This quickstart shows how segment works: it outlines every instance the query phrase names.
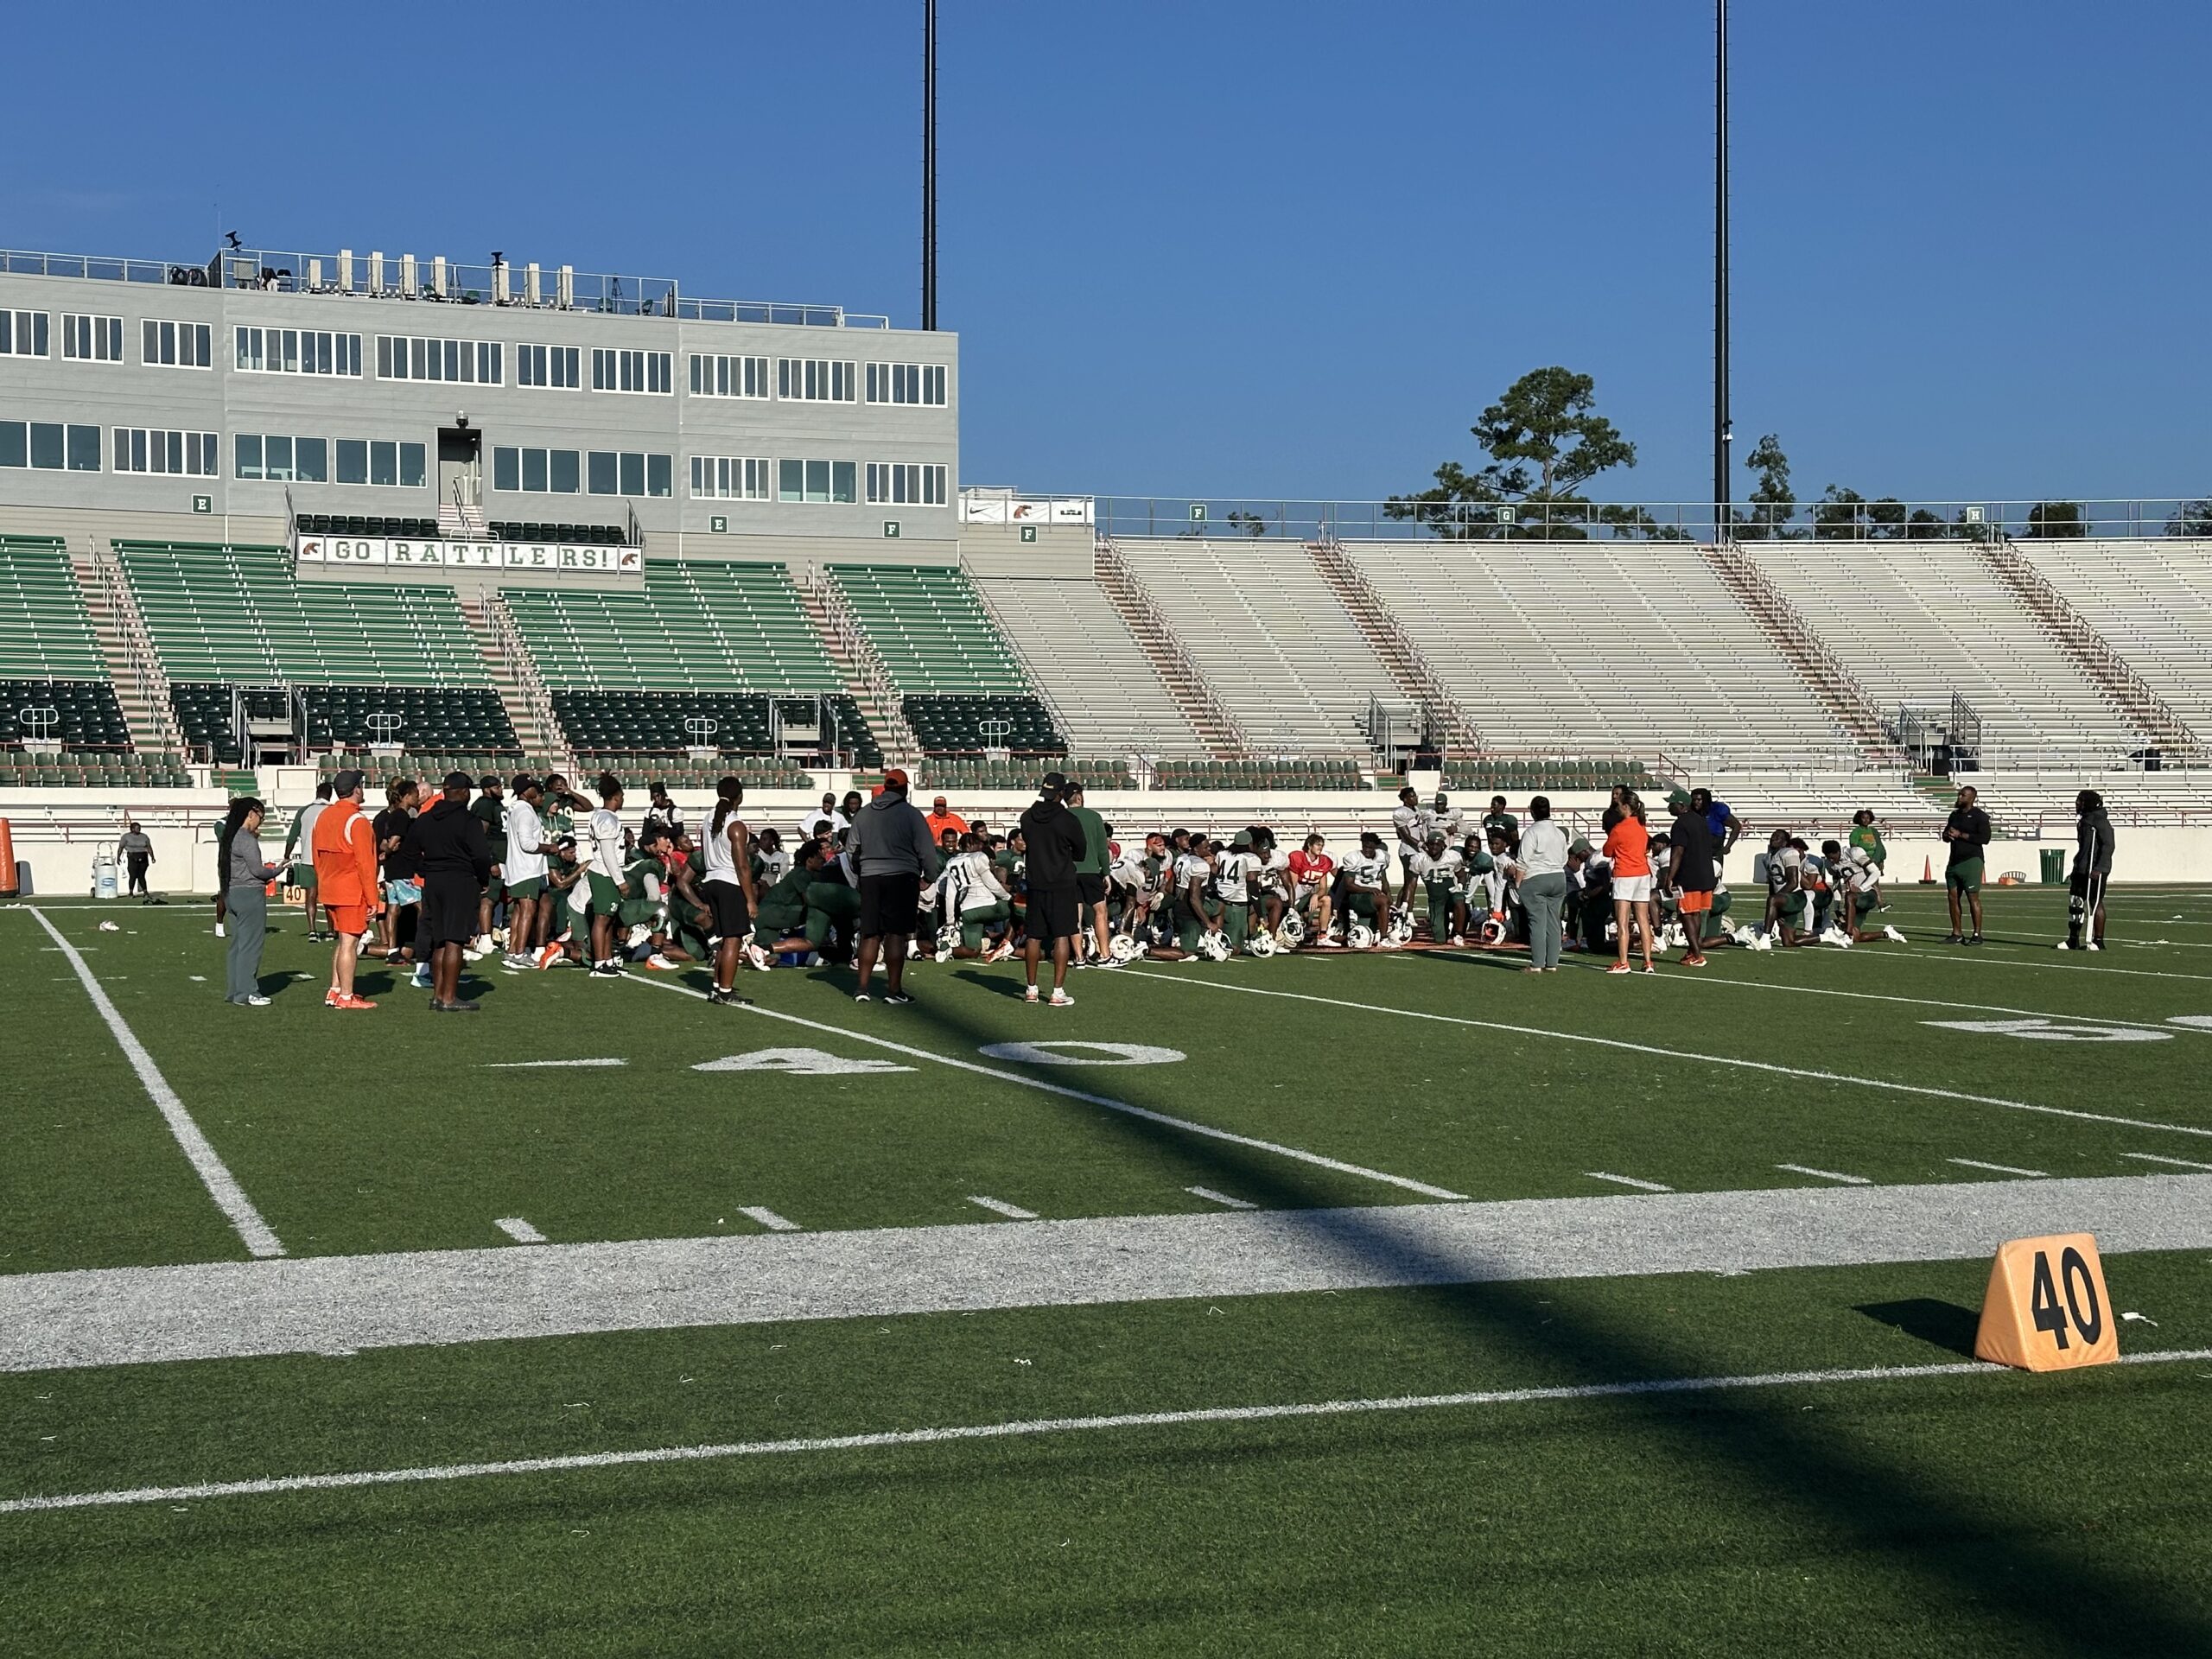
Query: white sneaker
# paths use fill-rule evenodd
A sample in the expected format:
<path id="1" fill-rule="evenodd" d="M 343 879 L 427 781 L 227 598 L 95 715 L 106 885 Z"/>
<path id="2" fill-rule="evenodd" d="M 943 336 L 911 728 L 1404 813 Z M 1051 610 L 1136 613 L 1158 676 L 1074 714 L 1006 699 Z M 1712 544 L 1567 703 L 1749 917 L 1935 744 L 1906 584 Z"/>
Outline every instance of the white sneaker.
<path id="1" fill-rule="evenodd" d="M 480 934 L 471 941 L 467 948 L 475 956 L 471 959 L 478 959 L 491 953 L 494 947 L 493 938 L 488 934 Z"/>
<path id="2" fill-rule="evenodd" d="M 1893 925 L 1885 924 L 1884 935 L 1885 938 L 1894 943 L 1904 944 L 1907 943 L 1906 936 Z"/>
<path id="3" fill-rule="evenodd" d="M 218 921 L 213 927 L 213 936 L 219 938 L 222 938 L 226 937 L 225 922 Z"/>
<path id="4" fill-rule="evenodd" d="M 1039 1003 L 1040 998 L 1039 988 L 1033 984 L 1027 987 L 1024 1000 L 1026 1003 L 1033 1005 Z"/>
<path id="5" fill-rule="evenodd" d="M 244 1000 L 244 1005 L 257 1007 L 264 1007 L 270 1006 L 270 998 L 255 992 Z"/>
<path id="6" fill-rule="evenodd" d="M 742 949 L 743 959 L 751 966 L 759 971 L 769 971 L 772 966 L 772 960 L 765 949 L 753 941 L 747 941 Z"/>
<path id="7" fill-rule="evenodd" d="M 2078 949 L 2069 940 L 2062 940 L 2057 942 L 2055 947 L 2058 950 L 2063 952 Z"/>
<path id="8" fill-rule="evenodd" d="M 1075 1000 L 1063 988 L 1056 988 L 1050 998 L 1049 1006 L 1056 1007 L 1065 1007 L 1074 1006 Z"/>
<path id="9" fill-rule="evenodd" d="M 2090 941 L 2084 948 L 2090 951 L 2101 951 L 2106 948 L 2095 941 Z"/>

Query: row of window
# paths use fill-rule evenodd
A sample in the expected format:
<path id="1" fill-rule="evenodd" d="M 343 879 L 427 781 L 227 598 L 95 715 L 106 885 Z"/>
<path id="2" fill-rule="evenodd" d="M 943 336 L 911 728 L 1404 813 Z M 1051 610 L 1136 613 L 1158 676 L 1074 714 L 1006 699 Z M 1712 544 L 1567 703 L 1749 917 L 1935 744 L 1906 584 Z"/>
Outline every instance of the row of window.
<path id="1" fill-rule="evenodd" d="M 234 476 L 239 480 L 421 487 L 427 484 L 427 446 L 420 442 L 372 441 L 240 433 L 233 435 Z"/>
<path id="2" fill-rule="evenodd" d="M 665 454 L 529 448 L 495 447 L 493 452 L 493 489 L 514 493 L 668 497 L 672 494 L 672 457 Z"/>
<path id="3" fill-rule="evenodd" d="M 840 504 L 855 502 L 855 462 L 839 461 L 784 460 L 772 463 L 765 458 L 693 456 L 690 464 L 690 493 L 694 499 Z M 944 505 L 948 500 L 949 468 L 942 464 L 868 463 L 863 470 L 867 502 L 872 505 Z"/>
<path id="4" fill-rule="evenodd" d="M 858 402 L 863 377 L 867 403 L 898 406 L 944 406 L 948 400 L 946 365 L 779 358 L 774 360 L 774 396 L 789 401 Z M 234 366 L 240 372 L 360 378 L 364 371 L 362 335 L 340 332 L 241 326 L 235 329 Z M 501 342 L 376 335 L 377 376 L 387 379 L 503 385 L 505 346 Z M 671 352 L 594 347 L 592 390 L 667 396 L 675 391 Z M 690 358 L 690 391 L 704 397 L 770 398 L 769 357 L 694 353 Z M 143 364 L 204 368 L 212 367 L 211 326 L 149 319 L 142 321 Z M 78 360 L 123 362 L 123 321 L 119 316 L 64 315 L 64 357 Z M 582 347 L 525 345 L 515 346 L 518 385 L 579 390 Z M 0 310 L 0 355 L 49 356 L 49 319 L 46 312 Z"/>
<path id="5" fill-rule="evenodd" d="M 98 426 L 4 420 L 0 418 L 0 467 L 99 472 L 101 454 L 100 430 Z"/>
<path id="6" fill-rule="evenodd" d="M 116 427 L 112 430 L 112 469 L 118 473 L 211 477 L 219 474 L 219 442 L 216 433 Z"/>

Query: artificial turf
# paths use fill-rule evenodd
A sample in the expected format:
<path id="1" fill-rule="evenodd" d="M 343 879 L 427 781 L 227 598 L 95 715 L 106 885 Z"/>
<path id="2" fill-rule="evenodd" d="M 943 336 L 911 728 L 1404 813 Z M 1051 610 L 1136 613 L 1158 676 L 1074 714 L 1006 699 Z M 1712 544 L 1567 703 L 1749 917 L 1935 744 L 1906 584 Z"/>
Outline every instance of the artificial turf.
<path id="1" fill-rule="evenodd" d="M 1895 896 L 1908 947 L 1717 955 L 1705 976 L 1522 977 L 1499 959 L 1433 955 L 1087 973 L 1065 1013 L 1021 1006 L 1003 969 L 920 968 L 913 1008 L 854 1007 L 835 975 L 749 976 L 743 989 L 825 1032 L 567 973 L 492 977 L 475 1020 L 433 1020 L 400 988 L 369 1016 L 321 1010 L 322 952 L 289 931 L 270 940 L 268 1011 L 227 1008 L 203 912 L 51 909 L 292 1255 L 493 1245 L 518 1215 L 558 1240 L 752 1231 L 739 1206 L 763 1205 L 810 1229 L 974 1222 L 978 1192 L 1052 1217 L 1203 1211 L 1194 1184 L 1268 1207 L 1420 1201 L 1389 1185 L 870 1046 L 868 1033 L 1482 1198 L 1591 1196 L 1603 1170 L 1690 1191 L 1819 1183 L 1776 1167 L 1791 1162 L 1885 1182 L 2004 1179 L 1956 1157 L 2072 1175 L 2165 1173 L 2131 1152 L 2212 1165 L 2196 1018 L 2212 1011 L 2212 903 L 2194 892 L 2115 892 L 2113 939 L 2171 941 L 2061 957 L 2063 896 L 2034 888 L 1991 896 L 1992 943 L 1979 953 L 1942 949 L 1929 893 Z M 2204 1363 L 2050 1377 L 1972 1376 L 1156 1430 L 582 1473 L 0 1518 L 0 1652 L 305 1653 L 439 1646 L 454 1652 L 1344 1651 L 2202 1651 L 2212 1643 Z M 837 1321 L 0 1376 L 0 1496 L 1122 1411 L 1956 1359 L 1985 1268 L 1953 1262 Z M 29 918 L 0 912 L 0 961 L 53 1058 L 0 1103 L 0 1272 L 238 1259 L 244 1251 L 215 1214 L 61 958 Z M 2127 1350 L 2212 1346 L 2212 1262 L 2174 1254 L 2107 1259 Z M 1051 1067 L 980 1058 L 979 1046 L 1038 1037 L 1165 1045 L 1188 1057 L 1168 1065 Z M 692 1069 L 771 1046 L 912 1065 L 910 1073 L 820 1077 Z M 2086 1015 L 2167 1033 L 2155 1040 L 2050 1042 L 1923 1023 Z M 1874 1078 L 2166 1126 L 2129 1127 L 1834 1080 Z M 619 1070 L 492 1071 L 491 1064 L 620 1057 Z"/>

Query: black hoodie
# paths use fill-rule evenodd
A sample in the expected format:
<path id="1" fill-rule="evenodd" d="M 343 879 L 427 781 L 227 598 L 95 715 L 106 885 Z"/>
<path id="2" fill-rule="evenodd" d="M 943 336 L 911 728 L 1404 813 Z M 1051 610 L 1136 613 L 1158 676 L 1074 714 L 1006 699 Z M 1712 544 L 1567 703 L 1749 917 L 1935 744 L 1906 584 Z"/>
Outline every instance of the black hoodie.
<path id="1" fill-rule="evenodd" d="M 442 795 L 414 821 L 410 843 L 424 877 L 471 874 L 480 887 L 489 881 L 492 863 L 482 821 L 473 815 L 464 802 Z"/>
<path id="2" fill-rule="evenodd" d="M 1026 844 L 1026 879 L 1029 888 L 1073 888 L 1077 884 L 1077 869 L 1084 855 L 1088 841 L 1081 821 L 1056 797 L 1045 797 L 1030 805 L 1020 820 Z"/>
<path id="3" fill-rule="evenodd" d="M 2077 826 L 2077 848 L 2071 874 L 2110 874 L 2114 847 L 2113 830 L 2106 808 L 2100 806 L 2081 816 Z"/>

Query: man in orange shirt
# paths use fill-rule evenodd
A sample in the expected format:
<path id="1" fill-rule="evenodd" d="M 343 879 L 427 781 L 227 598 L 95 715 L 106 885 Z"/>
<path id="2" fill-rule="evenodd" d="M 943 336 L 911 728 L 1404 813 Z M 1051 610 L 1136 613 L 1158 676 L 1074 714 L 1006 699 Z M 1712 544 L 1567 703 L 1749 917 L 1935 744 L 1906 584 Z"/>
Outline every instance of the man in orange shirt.
<path id="1" fill-rule="evenodd" d="M 964 819 L 950 810 L 946 797 L 934 797 L 931 810 L 924 817 L 933 842 L 941 843 L 944 834 L 949 830 L 957 836 L 967 834 L 969 827 Z"/>
<path id="2" fill-rule="evenodd" d="M 361 938 L 368 932 L 372 918 L 383 908 L 378 879 L 377 853 L 371 822 L 361 812 L 364 778 L 359 770 L 346 770 L 333 779 L 333 800 L 316 817 L 311 837 L 318 892 L 336 937 L 331 985 L 326 995 L 326 1006 L 340 1010 L 373 1009 L 375 1003 L 354 993 L 353 985 Z"/>

